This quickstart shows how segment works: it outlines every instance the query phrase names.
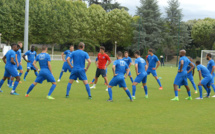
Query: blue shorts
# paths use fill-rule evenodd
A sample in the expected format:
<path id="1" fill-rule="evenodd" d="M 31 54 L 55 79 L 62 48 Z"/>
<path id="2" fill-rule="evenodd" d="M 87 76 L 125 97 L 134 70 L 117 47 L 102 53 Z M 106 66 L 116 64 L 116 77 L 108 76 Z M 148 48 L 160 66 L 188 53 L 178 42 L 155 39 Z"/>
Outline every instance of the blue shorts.
<path id="1" fill-rule="evenodd" d="M 210 77 L 206 77 L 201 80 L 201 84 L 205 86 L 211 86 L 213 77 L 212 76 Z"/>
<path id="2" fill-rule="evenodd" d="M 150 73 L 155 77 L 157 76 L 156 70 L 151 69 L 153 68 L 148 68 L 147 73 L 148 76 Z"/>
<path id="3" fill-rule="evenodd" d="M 9 76 L 15 77 L 19 76 L 19 74 L 16 68 L 14 67 L 9 67 L 11 68 L 5 67 L 5 70 L 4 77 L 11 77 Z"/>
<path id="4" fill-rule="evenodd" d="M 109 85 L 113 87 L 114 86 L 120 85 L 118 86 L 120 87 L 126 88 L 127 87 L 125 81 L 124 76 L 114 76 L 110 82 Z"/>
<path id="5" fill-rule="evenodd" d="M 194 80 L 193 75 L 187 75 L 187 78 L 191 81 L 193 81 Z"/>
<path id="6" fill-rule="evenodd" d="M 72 69 L 67 62 L 64 62 L 62 69 L 63 72 L 67 72 L 67 69 L 70 73 L 72 70 Z"/>
<path id="7" fill-rule="evenodd" d="M 187 72 L 181 72 L 177 74 L 175 78 L 174 84 L 179 86 L 183 85 L 187 86 L 188 85 L 187 78 Z"/>
<path id="8" fill-rule="evenodd" d="M 79 78 L 79 80 L 87 80 L 87 75 L 86 77 L 85 69 L 74 69 L 74 67 L 71 73 L 70 78 L 70 79 L 74 80 L 78 80 L 76 79 Z"/>
<path id="9" fill-rule="evenodd" d="M 141 83 L 139 82 L 146 83 L 147 81 L 147 74 L 146 73 L 142 73 L 140 74 L 135 78 L 134 82 Z"/>
<path id="10" fill-rule="evenodd" d="M 47 82 L 56 82 L 54 77 L 48 69 L 44 69 L 46 70 L 41 70 L 39 73 L 39 74 L 36 79 L 35 81 L 36 83 L 40 83 L 40 84 L 45 80 L 47 80 Z"/>
<path id="11" fill-rule="evenodd" d="M 33 63 L 28 62 L 27 65 L 27 69 L 36 70 L 36 69 L 33 65 Z"/>
<path id="12" fill-rule="evenodd" d="M 18 65 L 17 70 L 23 70 L 22 64 L 21 66 L 19 63 L 19 67 Z"/>

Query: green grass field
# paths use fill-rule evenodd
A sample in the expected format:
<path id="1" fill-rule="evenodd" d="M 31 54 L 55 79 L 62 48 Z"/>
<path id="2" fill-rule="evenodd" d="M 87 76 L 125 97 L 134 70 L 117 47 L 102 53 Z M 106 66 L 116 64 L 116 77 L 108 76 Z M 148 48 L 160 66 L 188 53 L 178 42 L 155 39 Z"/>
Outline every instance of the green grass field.
<path id="1" fill-rule="evenodd" d="M 136 96 L 137 99 L 133 102 L 130 102 L 125 92 L 121 89 L 117 87 L 113 87 L 113 98 L 114 102 L 107 102 L 108 94 L 105 90 L 104 80 L 100 77 L 97 88 L 92 90 L 93 99 L 89 100 L 83 83 L 74 83 L 70 92 L 70 98 L 65 98 L 66 89 L 69 77 L 69 73 L 64 73 L 61 81 L 57 86 L 52 96 L 56 98 L 55 100 L 48 100 L 45 98 L 52 84 L 45 82 L 42 85 L 38 84 L 31 93 L 29 98 L 24 97 L 25 94 L 28 88 L 35 79 L 33 71 L 28 74 L 26 82 L 22 81 L 23 83 L 18 85 L 17 92 L 21 95 L 17 96 L 12 96 L 8 93 L 12 90 L 7 87 L 7 82 L 5 82 L 2 88 L 4 92 L 0 94 L 0 134 L 13 134 L 17 133 L 26 134 L 46 134 L 50 133 L 57 134 L 109 134 L 129 134 L 127 133 L 139 134 L 143 133 L 148 134 L 163 134 L 202 133 L 214 133 L 213 118 L 215 115 L 215 110 L 214 106 L 215 102 L 214 98 L 199 100 L 195 100 L 194 98 L 198 97 L 198 94 L 194 94 L 194 90 L 190 85 L 193 99 L 192 101 L 184 100 L 187 96 L 184 86 L 179 94 L 180 102 L 173 102 L 169 100 L 174 97 L 173 86 L 173 82 L 178 68 L 163 67 L 165 68 L 160 67 L 157 71 L 163 85 L 164 91 L 158 91 L 159 87 L 155 79 L 150 75 L 147 82 L 149 93 L 149 99 L 144 99 L 144 91 L 139 84 L 137 87 Z M 59 61 L 52 61 L 52 66 L 54 75 L 57 81 L 63 62 Z M 96 68 L 93 62 L 87 73 L 88 79 L 90 81 L 94 78 Z M 2 78 L 4 71 L 4 66 L 3 62 L 0 62 L 0 72 Z M 132 91 L 132 85 L 128 77 L 126 80 L 129 90 Z M 108 80 L 112 78 L 111 66 L 108 69 Z M 133 77 L 135 78 L 134 66 L 131 67 Z M 199 81 L 197 75 L 195 75 L 195 79 L 196 85 Z M 24 73 L 26 70 L 26 64 L 23 60 Z M 214 93 L 212 90 L 212 96 Z"/>

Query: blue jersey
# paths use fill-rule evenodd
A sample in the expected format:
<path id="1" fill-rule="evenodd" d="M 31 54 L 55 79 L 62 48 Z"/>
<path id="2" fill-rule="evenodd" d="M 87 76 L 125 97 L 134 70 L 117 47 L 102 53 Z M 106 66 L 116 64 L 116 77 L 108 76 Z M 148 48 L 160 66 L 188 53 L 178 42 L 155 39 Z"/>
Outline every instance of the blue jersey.
<path id="1" fill-rule="evenodd" d="M 211 74 L 208 69 L 204 66 L 200 64 L 200 65 L 197 66 L 197 70 L 200 71 L 201 71 L 202 76 L 205 77 L 210 77 L 211 75 Z"/>
<path id="2" fill-rule="evenodd" d="M 37 55 L 36 51 L 33 51 L 33 52 L 30 50 L 25 53 L 25 54 L 28 58 L 28 59 L 32 64 L 34 62 L 35 58 Z"/>
<path id="3" fill-rule="evenodd" d="M 132 61 L 130 57 L 126 57 L 128 58 L 124 57 L 123 59 L 127 64 L 129 66 L 131 62 L 132 64 Z"/>
<path id="4" fill-rule="evenodd" d="M 140 57 L 135 60 L 135 64 L 138 64 L 138 73 L 142 73 L 146 72 L 145 68 L 146 64 L 145 60 L 142 58 Z"/>
<path id="5" fill-rule="evenodd" d="M 116 70 L 115 68 L 115 74 L 117 74 L 117 76 L 124 76 L 124 74 L 128 68 L 128 66 L 126 62 L 124 60 L 121 59 L 117 60 L 112 64 L 115 65 Z"/>
<path id="6" fill-rule="evenodd" d="M 178 70 L 180 70 L 181 63 L 182 59 L 184 62 L 183 69 L 182 67 L 182 72 L 187 72 L 187 68 L 190 63 L 191 63 L 189 59 L 185 56 L 181 56 L 183 57 L 180 57 L 179 61 L 179 65 Z"/>
<path id="7" fill-rule="evenodd" d="M 48 66 L 48 62 L 51 61 L 50 55 L 46 53 L 39 53 L 41 54 L 37 55 L 36 60 L 37 62 L 38 60 L 41 70 L 48 69 L 49 70 Z"/>
<path id="8" fill-rule="evenodd" d="M 12 64 L 11 59 L 12 57 L 14 59 L 14 63 L 15 61 L 16 52 L 14 50 L 10 50 L 6 53 L 5 57 L 6 55 L 6 63 L 5 67 L 8 68 L 14 67 L 15 69 L 16 65 Z"/>
<path id="9" fill-rule="evenodd" d="M 81 69 L 85 68 L 85 60 L 88 59 L 89 59 L 89 57 L 88 53 L 84 52 L 86 51 L 80 50 L 75 50 L 77 51 L 73 51 L 70 56 L 70 57 L 73 61 L 73 68 L 76 69 Z"/>
<path id="10" fill-rule="evenodd" d="M 190 67 L 192 66 L 188 65 L 187 70 L 188 71 L 192 68 Z M 189 74 L 188 72 L 188 75 L 192 75 L 192 73 L 193 69 Z M 195 69 L 195 65 L 192 61 L 191 63 L 194 65 L 194 69 Z"/>
<path id="11" fill-rule="evenodd" d="M 69 50 L 65 50 L 67 51 L 64 51 L 65 56 L 66 55 L 65 59 L 66 59 L 70 56 L 72 52 Z M 72 59 L 69 61 L 72 62 Z"/>
<path id="12" fill-rule="evenodd" d="M 149 64 L 149 68 L 151 68 L 151 69 L 156 67 L 156 64 L 159 60 L 157 56 L 155 55 L 150 56 L 152 55 L 148 55 L 147 60 Z"/>
<path id="13" fill-rule="evenodd" d="M 21 60 L 21 49 L 20 49 L 16 52 L 17 56 L 17 59 L 20 64 Z"/>
<path id="14" fill-rule="evenodd" d="M 208 71 L 209 69 L 210 74 L 213 68 L 213 66 L 215 66 L 214 60 L 212 59 L 208 62 L 207 67 Z M 214 71 L 212 74 L 214 75 Z"/>

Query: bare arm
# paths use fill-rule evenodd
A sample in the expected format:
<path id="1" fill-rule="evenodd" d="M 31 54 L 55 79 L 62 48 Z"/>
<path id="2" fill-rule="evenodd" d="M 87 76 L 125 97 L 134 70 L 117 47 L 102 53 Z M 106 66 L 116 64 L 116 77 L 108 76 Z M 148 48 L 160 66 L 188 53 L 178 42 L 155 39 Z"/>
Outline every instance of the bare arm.
<path id="1" fill-rule="evenodd" d="M 15 61 L 14 63 L 14 58 L 11 57 L 11 61 L 10 62 L 14 65 L 16 65 Z"/>
<path id="2" fill-rule="evenodd" d="M 107 68 L 110 64 L 112 61 L 111 59 L 110 59 L 107 64 L 106 67 Z"/>
<path id="3" fill-rule="evenodd" d="M 148 67 L 149 65 L 148 60 L 146 58 L 146 63 Z"/>
<path id="4" fill-rule="evenodd" d="M 25 56 L 27 56 L 25 54 L 22 56 L 23 58 L 26 62 L 30 62 L 31 61 L 27 60 Z"/>
<path id="5" fill-rule="evenodd" d="M 73 65 L 72 67 L 70 60 L 72 59 L 69 57 L 68 56 L 67 60 L 66 60 L 70 67 L 73 68 Z"/>
<path id="6" fill-rule="evenodd" d="M 201 82 L 201 71 L 199 69 L 199 78 Z"/>
<path id="7" fill-rule="evenodd" d="M 135 64 L 135 67 L 136 75 L 139 75 L 138 70 L 138 64 Z"/>
<path id="8" fill-rule="evenodd" d="M 195 73 L 195 67 L 192 72 L 193 77 Z"/>
<path id="9" fill-rule="evenodd" d="M 157 61 L 157 65 L 155 69 L 156 70 L 160 65 L 160 61 Z"/>
<path id="10" fill-rule="evenodd" d="M 115 74 L 115 65 L 112 66 L 113 76 L 116 76 L 118 74 Z"/>
<path id="11" fill-rule="evenodd" d="M 65 58 L 64 57 L 64 52 L 62 52 L 61 55 L 63 61 L 66 62 Z"/>
<path id="12" fill-rule="evenodd" d="M 88 64 L 86 69 L 85 67 L 85 72 L 89 69 L 91 62 L 90 58 L 86 60 L 88 61 Z"/>
<path id="13" fill-rule="evenodd" d="M 17 65 L 18 68 L 19 64 L 17 56 L 17 53 L 15 58 Z"/>
<path id="14" fill-rule="evenodd" d="M 128 69 L 130 68 L 126 69 L 126 73 L 125 78 L 126 79 L 129 73 L 130 69 Z"/>
<path id="15" fill-rule="evenodd" d="M 191 68 L 187 73 L 190 73 L 193 69 L 194 71 L 194 65 L 192 63 L 188 64 L 192 67 Z"/>
<path id="16" fill-rule="evenodd" d="M 132 61 L 129 65 L 129 69 L 131 67 L 132 63 Z"/>
<path id="17" fill-rule="evenodd" d="M 212 75 L 215 69 L 215 66 L 213 66 L 211 73 Z"/>
<path id="18" fill-rule="evenodd" d="M 52 72 L 51 63 L 52 62 L 48 61 L 48 67 L 51 73 L 54 74 Z"/>
<path id="19" fill-rule="evenodd" d="M 5 64 L 6 64 L 6 57 L 5 55 L 2 59 Z"/>
<path id="20" fill-rule="evenodd" d="M 35 70 L 39 71 L 38 67 L 36 65 L 36 61 L 37 63 L 36 59 L 33 63 L 33 66 L 37 69 Z"/>
<path id="21" fill-rule="evenodd" d="M 148 70 L 148 66 L 146 64 L 145 66 L 145 70 Z"/>
<path id="22" fill-rule="evenodd" d="M 184 66 L 184 62 L 185 61 L 181 60 L 180 68 L 178 72 L 182 72 L 183 64 Z"/>

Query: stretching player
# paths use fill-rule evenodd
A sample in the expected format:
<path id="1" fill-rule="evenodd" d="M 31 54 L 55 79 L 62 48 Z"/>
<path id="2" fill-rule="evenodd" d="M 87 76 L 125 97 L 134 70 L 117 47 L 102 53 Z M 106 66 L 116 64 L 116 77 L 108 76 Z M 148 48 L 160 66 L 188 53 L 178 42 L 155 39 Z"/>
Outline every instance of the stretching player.
<path id="1" fill-rule="evenodd" d="M 214 77 L 215 77 L 214 69 L 215 71 L 215 64 L 213 58 L 212 60 L 212 56 L 209 52 L 206 57 L 207 61 L 208 59 L 209 61 L 207 65 L 207 68 L 210 72 L 212 76 L 212 84 L 211 85 L 215 93 Z M 213 96 L 211 97 L 215 97 L 215 95 Z"/>
<path id="2" fill-rule="evenodd" d="M 125 50 L 124 55 L 125 57 L 123 59 L 127 64 L 129 67 L 130 68 L 132 64 L 132 61 L 130 57 L 129 56 L 128 52 L 126 51 Z M 133 83 L 133 79 L 131 75 L 131 71 L 130 70 L 128 76 L 129 76 L 132 83 Z"/>
<path id="3" fill-rule="evenodd" d="M 190 72 L 187 74 L 187 78 L 189 79 L 192 84 L 195 91 L 195 94 L 199 93 L 198 92 L 194 81 L 193 75 L 194 77 L 195 69 L 195 63 L 194 65 L 193 60 L 194 59 L 190 58 L 189 59 L 194 66 L 194 69 Z M 187 70 L 188 71 L 192 68 L 190 67 L 192 66 L 188 65 Z M 178 90 L 179 92 L 180 90 L 180 85 Z"/>
<path id="4" fill-rule="evenodd" d="M 31 70 L 29 69 L 34 70 L 36 77 L 38 74 L 35 67 L 33 66 L 33 62 L 34 62 L 37 55 L 36 50 L 35 52 L 35 47 L 33 46 L 32 45 L 31 50 L 28 51 L 22 56 L 23 58 L 27 63 L 27 70 L 24 76 L 24 81 L 26 81 L 26 77 L 28 73 L 28 72 Z M 28 60 L 24 57 L 27 56 L 28 58 Z"/>
<path id="5" fill-rule="evenodd" d="M 145 98 L 148 98 L 148 92 L 146 84 L 147 80 L 147 75 L 146 71 L 148 67 L 147 66 L 146 61 L 144 59 L 140 57 L 140 52 L 138 51 L 137 50 L 134 54 L 136 58 L 135 63 L 135 68 L 137 77 L 135 79 L 132 85 L 132 98 L 135 99 L 136 99 L 135 95 L 136 91 L 136 85 L 141 82 L 142 82 L 144 88 L 145 94 Z"/>
<path id="6" fill-rule="evenodd" d="M 122 61 L 122 52 L 118 52 L 117 55 L 117 59 L 114 63 L 112 68 L 114 77 L 113 77 L 108 86 L 108 90 L 109 96 L 110 97 L 107 101 L 111 102 L 113 101 L 112 96 L 112 89 L 110 89 L 114 86 L 117 86 L 118 85 L 124 89 L 130 99 L 130 101 L 133 101 L 131 95 L 131 94 L 127 87 L 125 82 L 125 78 L 128 76 L 129 72 L 129 68 L 127 64 L 123 59 Z M 124 73 L 126 70 L 126 74 L 124 78 Z"/>
<path id="7" fill-rule="evenodd" d="M 21 50 L 22 46 L 22 42 L 18 42 L 18 45 L 19 49 L 16 53 L 17 59 L 19 64 L 17 70 L 19 70 L 20 71 L 19 76 L 21 77 L 23 73 L 22 62 L 22 56 L 21 55 L 22 51 Z M 21 84 L 21 81 L 20 82 Z"/>
<path id="8" fill-rule="evenodd" d="M 81 79 L 85 85 L 88 95 L 89 99 L 93 99 L 92 98 L 91 94 L 90 89 L 87 78 L 86 73 L 91 63 L 91 61 L 89 57 L 88 53 L 87 53 L 84 51 L 85 45 L 83 42 L 80 42 L 78 48 L 79 50 L 74 51 L 67 59 L 67 61 L 70 67 L 73 69 L 71 73 L 69 82 L 67 86 L 66 97 L 67 98 L 69 97 L 69 93 L 73 82 L 75 79 L 76 81 L 78 77 L 80 81 Z M 87 68 L 85 68 L 85 61 L 86 59 L 88 63 Z M 70 61 L 72 58 L 73 62 L 73 67 Z"/>
<path id="9" fill-rule="evenodd" d="M 199 73 L 199 77 L 200 81 L 198 85 L 200 95 L 201 96 L 195 99 L 203 99 L 202 92 L 202 86 L 204 87 L 207 92 L 207 96 L 205 97 L 209 98 L 210 96 L 210 90 L 211 92 L 210 86 L 212 82 L 212 78 L 213 78 L 211 74 L 208 69 L 204 66 L 200 64 L 200 61 L 196 61 L 197 69 Z M 204 79 L 201 79 L 201 75 L 203 78 Z"/>
<path id="10" fill-rule="evenodd" d="M 33 65 L 36 69 L 36 70 L 40 71 L 39 70 L 36 65 L 36 62 L 40 62 L 39 63 L 41 69 L 38 76 L 37 77 L 34 83 L 32 84 L 31 85 L 28 90 L 25 96 L 25 97 L 29 97 L 29 94 L 37 84 L 38 83 L 43 84 L 41 83 L 45 80 L 47 80 L 47 82 L 51 82 L 52 83 L 52 87 L 51 87 L 47 97 L 47 99 L 56 99 L 51 96 L 51 95 L 54 90 L 56 86 L 56 82 L 54 77 L 52 73 L 51 64 L 51 59 L 49 54 L 47 54 L 47 46 L 43 45 L 45 46 L 42 46 L 42 52 L 38 55 L 37 55 L 36 59 L 33 63 Z"/>
<path id="11" fill-rule="evenodd" d="M 97 69 L 95 79 L 94 84 L 91 88 L 90 86 L 91 90 L 93 87 L 95 90 L 98 79 L 98 78 L 101 74 L 102 76 L 105 80 L 106 81 L 106 85 L 108 85 L 108 81 L 106 73 L 106 69 L 109 65 L 111 63 L 111 59 L 110 58 L 105 52 L 105 48 L 106 47 L 102 46 L 100 48 L 100 53 L 98 55 Z M 108 91 L 108 89 L 105 90 Z M 108 64 L 107 62 L 108 60 Z"/>
<path id="12" fill-rule="evenodd" d="M 194 69 L 194 65 L 191 62 L 185 55 L 186 55 L 186 51 L 185 50 L 181 50 L 179 54 L 180 54 L 180 58 L 179 63 L 178 72 L 175 78 L 174 85 L 175 98 L 171 99 L 173 101 L 179 101 L 178 94 L 178 86 L 185 85 L 185 86 L 187 90 L 188 96 L 189 97 L 185 99 L 189 100 L 192 100 L 190 88 L 189 88 L 187 80 L 187 73 L 189 73 Z M 191 67 L 189 71 L 187 71 L 187 68 L 189 64 Z"/>
<path id="13" fill-rule="evenodd" d="M 153 54 L 153 53 L 152 49 L 149 49 L 148 52 L 148 56 L 146 61 L 148 66 L 147 74 L 148 76 L 151 72 L 153 76 L 154 76 L 158 83 L 160 87 L 159 90 L 162 90 L 163 89 L 160 81 L 158 77 L 157 78 L 157 74 L 156 71 L 160 64 L 160 62 L 157 56 Z M 157 67 L 156 65 L 157 63 Z"/>
<path id="14" fill-rule="evenodd" d="M 5 66 L 5 72 L 3 78 L 0 82 L 0 92 L 4 92 L 1 89 L 2 86 L 5 80 L 11 76 L 16 78 L 16 80 L 14 84 L 13 88 L 10 94 L 13 95 L 19 95 L 19 94 L 15 92 L 17 86 L 18 86 L 20 79 L 20 77 L 16 67 L 15 59 L 16 53 L 18 50 L 17 44 L 12 44 L 11 47 L 12 49 L 7 52 L 6 54 L 2 59 L 6 65 Z"/>

